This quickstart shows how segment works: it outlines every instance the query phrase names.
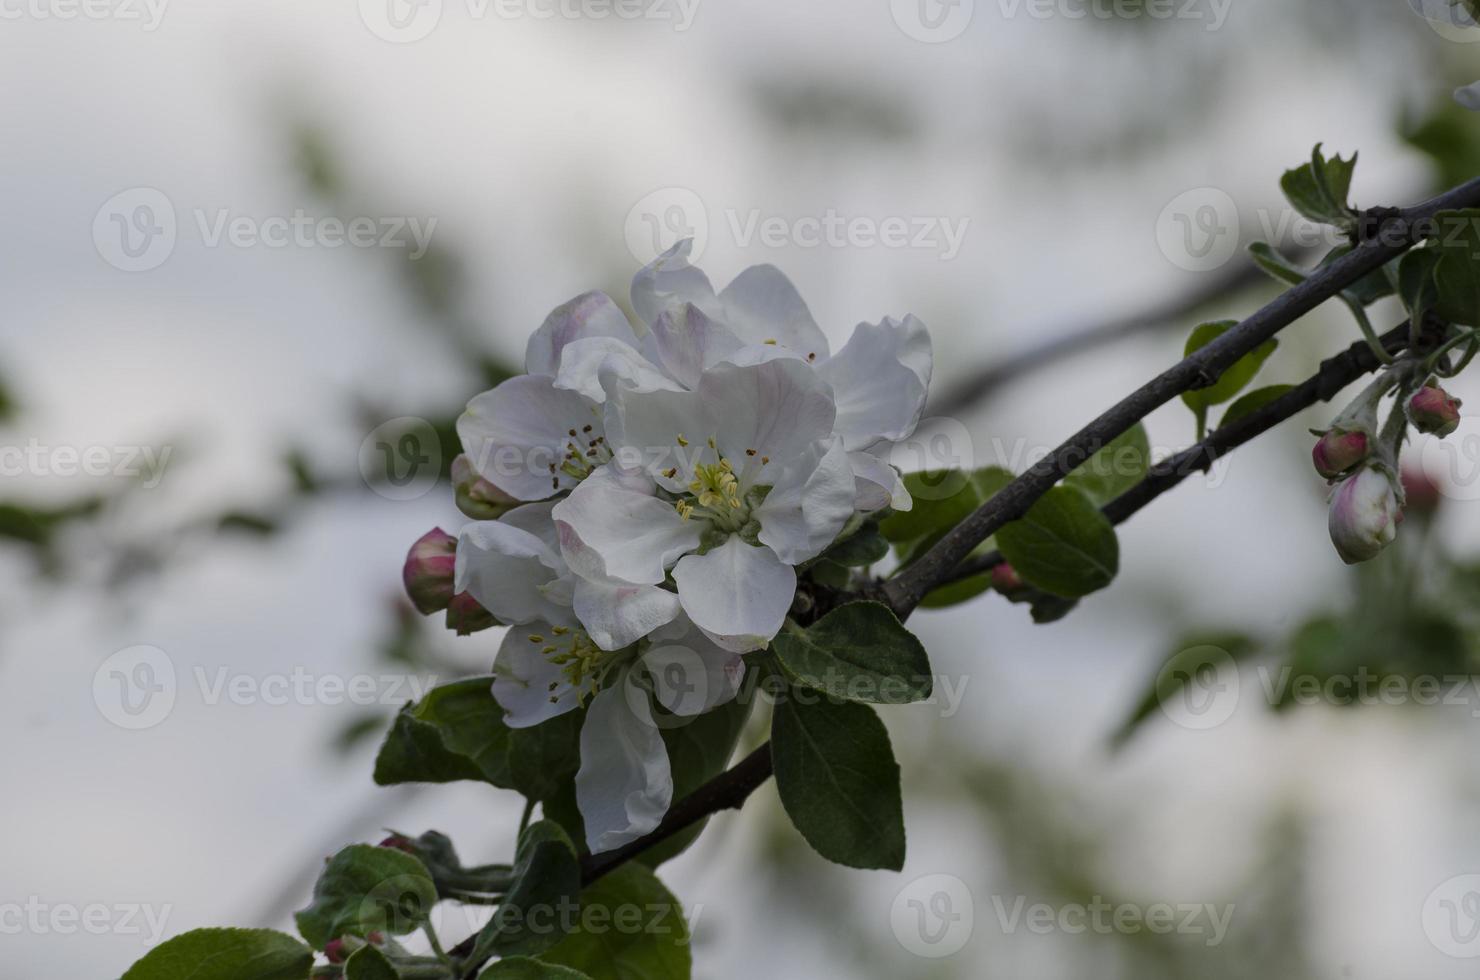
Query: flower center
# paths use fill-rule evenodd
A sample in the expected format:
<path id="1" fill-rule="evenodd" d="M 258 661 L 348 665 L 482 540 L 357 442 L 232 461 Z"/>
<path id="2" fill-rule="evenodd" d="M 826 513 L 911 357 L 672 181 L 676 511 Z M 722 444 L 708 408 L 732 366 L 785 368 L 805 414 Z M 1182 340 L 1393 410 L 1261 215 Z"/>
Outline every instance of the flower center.
<path id="1" fill-rule="evenodd" d="M 617 651 L 605 651 L 595 644 L 586 632 L 554 625 L 552 640 L 540 635 L 530 635 L 529 642 L 542 646 L 540 652 L 553 664 L 560 667 L 563 679 L 576 691 L 578 703 L 583 704 L 598 691 L 610 672 L 630 657 L 630 648 Z M 548 687 L 551 702 L 556 702 L 560 681 L 552 681 Z"/>
<path id="2" fill-rule="evenodd" d="M 585 479 L 594 469 L 610 460 L 613 455 L 603 435 L 595 435 L 593 425 L 587 424 L 579 430 L 573 428 L 569 429 L 562 459 L 559 463 L 551 462 L 549 468 L 552 480 L 552 489 L 559 490 L 559 473 L 564 473 L 578 482 Z"/>

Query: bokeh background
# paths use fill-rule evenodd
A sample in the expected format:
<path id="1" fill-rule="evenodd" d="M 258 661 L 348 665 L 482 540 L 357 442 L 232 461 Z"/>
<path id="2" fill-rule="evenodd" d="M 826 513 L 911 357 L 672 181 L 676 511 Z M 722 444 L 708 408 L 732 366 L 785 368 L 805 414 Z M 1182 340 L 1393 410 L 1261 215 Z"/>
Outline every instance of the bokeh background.
<path id="1" fill-rule="evenodd" d="M 1480 29 L 1434 28 L 1400 0 L 1034 2 L 1030 0 L 763 0 L 623 5 L 455 0 L 24 2 L 0 4 L 0 123 L 6 160 L 0 172 L 0 445 L 13 447 L 0 489 L 0 910 L 107 908 L 97 925 L 0 915 L 6 978 L 117 977 L 157 939 L 203 925 L 286 925 L 324 854 L 387 828 L 448 831 L 474 862 L 508 855 L 519 801 L 482 785 L 380 790 L 369 779 L 377 738 L 414 681 L 487 669 L 497 634 L 458 639 L 401 607 L 399 569 L 408 544 L 431 526 L 459 524 L 447 484 L 388 485 L 374 469 L 374 432 L 407 417 L 443 433 L 466 399 L 496 378 L 551 307 L 590 287 L 618 296 L 655 247 L 690 232 L 716 282 L 763 261 L 786 269 L 837 347 L 856 322 L 913 311 L 933 329 L 939 392 L 1052 339 L 1127 317 L 1138 327 L 1112 343 L 1041 365 L 951 413 L 970 433 L 971 462 L 1023 466 L 1177 356 L 1196 321 L 1245 314 L 1274 293 L 1241 273 L 1250 241 L 1300 242 L 1277 181 L 1317 143 L 1360 158 L 1352 197 L 1361 205 L 1410 203 L 1480 170 L 1480 123 L 1451 105 L 1450 90 L 1480 75 Z M 1446 628 L 1415 640 L 1397 610 L 1377 654 L 1341 636 L 1324 655 L 1344 665 L 1432 663 L 1468 674 L 1480 575 L 1412 576 L 1417 564 L 1480 558 L 1473 471 L 1451 468 L 1437 518 L 1365 577 L 1343 568 L 1326 539 L 1323 487 L 1306 463 L 1312 411 L 1163 498 L 1123 527 L 1120 579 L 1048 627 L 992 595 L 911 621 L 961 701 L 884 712 L 905 772 L 910 855 L 903 874 L 849 872 L 818 859 L 788 827 L 769 785 L 663 872 L 694 920 L 697 977 L 1465 977 L 1480 949 L 1480 833 L 1480 692 L 1443 706 L 1313 704 L 1274 712 L 1268 691 L 1312 616 L 1344 617 L 1403 582 Z M 1127 740 L 1114 738 L 1165 660 L 1199 633 L 1232 629 L 1258 640 L 1258 655 L 1208 719 L 1156 712 Z M 1099 896 L 1115 906 L 1211 905 L 1230 925 L 1215 942 L 1208 914 L 1173 934 L 1030 929 L 1013 907 L 1086 905 Z M 431 231 L 429 248 L 255 242 L 248 233 L 297 216 L 413 220 Z M 1260 380 L 1296 382 L 1359 335 L 1348 315 L 1331 303 L 1287 332 Z M 142 645 L 159 651 L 176 678 L 174 701 L 157 717 L 120 716 L 109 658 Z M 814 242 L 806 220 L 832 213 L 874 229 L 898 219 L 933 230 L 903 247 L 861 239 Z M 323 695 L 268 704 L 271 677 L 371 680 L 377 705 Z M 1148 420 L 1153 445 L 1170 452 L 1192 439 L 1191 416 L 1175 403 Z M 1168 322 L 1139 315 L 1226 282 L 1242 284 Z M 67 476 L 69 452 L 94 453 L 94 472 Z M 164 466 L 130 477 L 146 448 Z"/>

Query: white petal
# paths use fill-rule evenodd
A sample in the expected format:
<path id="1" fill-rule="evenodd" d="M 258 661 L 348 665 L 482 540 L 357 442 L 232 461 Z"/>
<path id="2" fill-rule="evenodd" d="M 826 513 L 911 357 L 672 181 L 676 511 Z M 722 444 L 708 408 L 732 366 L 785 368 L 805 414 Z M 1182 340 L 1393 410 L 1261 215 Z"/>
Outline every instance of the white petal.
<path id="1" fill-rule="evenodd" d="M 671 379 L 628 343 L 605 336 L 574 341 L 564 348 L 555 382 L 557 388 L 577 391 L 594 402 L 606 401 L 606 387 L 619 387 L 625 390 L 644 392 L 659 390 L 681 390 L 681 386 Z"/>
<path id="2" fill-rule="evenodd" d="M 797 290 L 786 276 L 772 265 L 758 265 L 746 269 L 722 291 L 719 298 L 724 310 L 724 321 L 736 335 L 750 345 L 771 344 L 792 350 L 800 356 L 824 360 L 828 355 L 829 349 L 826 337 L 813 318 Z"/>
<path id="3" fill-rule="evenodd" d="M 702 530 L 698 522 L 684 520 L 673 506 L 656 497 L 650 480 L 644 486 L 608 465 L 598 468 L 565 499 L 556 504 L 552 512 L 559 530 L 563 556 L 571 568 L 582 577 L 594 579 L 615 578 L 629 583 L 655 585 L 663 582 L 668 568 L 683 555 L 698 547 Z"/>
<path id="4" fill-rule="evenodd" d="M 605 650 L 617 650 L 627 646 L 673 620 L 681 611 L 677 594 L 653 585 L 639 585 L 611 580 L 595 581 L 578 577 L 574 582 L 573 606 L 575 614 L 596 644 Z"/>
<path id="5" fill-rule="evenodd" d="M 501 523 L 512 526 L 539 538 L 557 559 L 559 555 L 559 540 L 552 516 L 553 500 L 523 504 L 507 512 L 498 519 Z M 562 571 L 565 567 L 562 558 L 558 566 Z"/>
<path id="6" fill-rule="evenodd" d="M 847 344 L 832 359 L 817 368 L 819 375 L 832 386 L 837 412 L 835 428 L 849 450 L 861 450 L 882 439 L 897 441 L 909 435 L 917 424 L 925 402 L 931 371 L 931 347 L 928 333 L 918 319 L 908 316 L 902 323 L 886 317 L 880 324 L 859 324 Z"/>
<path id="7" fill-rule="evenodd" d="M 682 492 L 692 480 L 694 465 L 713 459 L 707 449 L 703 395 L 697 392 L 671 391 L 636 392 L 615 387 L 610 390 L 605 412 L 604 429 L 616 462 L 624 469 L 638 470 L 669 491 Z"/>
<path id="8" fill-rule="evenodd" d="M 526 347 L 525 367 L 528 374 L 555 376 L 560 368 L 562 351 L 566 345 L 586 338 L 601 337 L 613 338 L 635 348 L 639 344 L 636 336 L 622 309 L 604 293 L 592 290 L 554 309 L 530 338 Z"/>
<path id="9" fill-rule="evenodd" d="M 511 728 L 530 727 L 576 708 L 579 703 L 576 690 L 564 679 L 561 668 L 553 664 L 542 651 L 553 636 L 548 623 L 538 622 L 528 625 L 511 627 L 505 635 L 493 666 L 494 680 L 492 687 L 493 696 L 505 712 L 504 721 Z"/>
<path id="10" fill-rule="evenodd" d="M 792 567 L 783 563 L 769 548 L 748 545 L 737 536 L 732 536 L 727 542 L 703 555 L 688 555 L 679 561 L 673 572 L 683 607 L 691 620 L 719 645 L 734 652 L 745 652 L 763 648 L 781 627 L 795 595 L 796 576 Z"/>
<path id="11" fill-rule="evenodd" d="M 809 445 L 828 436 L 832 431 L 835 412 L 831 393 L 807 364 L 797 360 L 777 360 L 745 367 L 723 364 L 704 374 L 697 391 L 707 420 L 705 436 L 714 436 L 721 453 L 738 467 L 742 461 L 747 465 L 739 480 L 744 487 L 773 482 L 781 465 L 804 452 Z"/>
<path id="12" fill-rule="evenodd" d="M 796 565 L 817 555 L 832 543 L 855 510 L 856 487 L 854 475 L 848 456 L 840 441 L 834 439 L 827 443 L 817 443 L 787 465 L 755 514 L 761 525 L 758 539 L 788 565 Z"/>
<path id="13" fill-rule="evenodd" d="M 457 432 L 470 462 L 478 474 L 519 500 L 541 500 L 571 486 L 576 481 L 558 470 L 570 442 L 569 430 L 576 430 L 582 442 L 601 435 L 600 407 L 575 392 L 556 389 L 550 376 L 523 375 L 507 380 L 495 388 L 474 397 L 457 423 Z M 587 425 L 593 427 L 590 433 L 582 432 Z"/>
<path id="14" fill-rule="evenodd" d="M 868 512 L 890 507 L 898 511 L 908 511 L 912 509 L 912 499 L 905 486 L 900 474 L 886 459 L 874 454 L 882 449 L 886 452 L 891 447 L 888 442 L 871 447 L 870 451 L 853 452 L 848 454 L 849 462 L 855 477 L 855 506 L 857 510 Z"/>
<path id="15" fill-rule="evenodd" d="M 597 694 L 590 704 L 580 737 L 581 764 L 575 779 L 577 804 L 584 823 L 588 847 L 593 854 L 611 850 L 655 830 L 672 801 L 673 783 L 666 749 L 645 698 L 627 698 L 625 684 L 620 683 Z"/>
<path id="16" fill-rule="evenodd" d="M 743 346 L 740 340 L 724 325 L 705 315 L 698 307 L 686 303 L 666 310 L 658 316 L 643 344 L 648 357 L 684 386 L 691 389 L 695 387 L 703 370 L 727 358 Z"/>
<path id="17" fill-rule="evenodd" d="M 743 679 L 745 668 L 743 655 L 720 648 L 685 620 L 680 636 L 664 641 L 655 639 L 640 661 L 650 679 L 654 697 L 668 712 L 683 717 L 698 716 L 736 697 Z"/>
<path id="18" fill-rule="evenodd" d="M 720 304 L 708 279 L 702 271 L 690 265 L 688 260 L 693 240 L 684 238 L 637 273 L 631 285 L 631 299 L 633 308 L 646 324 L 653 325 L 665 310 L 690 302 L 712 317 L 719 318 Z"/>
<path id="19" fill-rule="evenodd" d="M 470 522 L 460 530 L 455 561 L 454 587 L 457 592 L 467 591 L 487 610 L 506 623 L 518 623 L 545 620 L 563 625 L 574 625 L 574 615 L 570 607 L 552 600 L 550 587 L 566 569 L 563 560 L 537 536 L 503 521 Z"/>

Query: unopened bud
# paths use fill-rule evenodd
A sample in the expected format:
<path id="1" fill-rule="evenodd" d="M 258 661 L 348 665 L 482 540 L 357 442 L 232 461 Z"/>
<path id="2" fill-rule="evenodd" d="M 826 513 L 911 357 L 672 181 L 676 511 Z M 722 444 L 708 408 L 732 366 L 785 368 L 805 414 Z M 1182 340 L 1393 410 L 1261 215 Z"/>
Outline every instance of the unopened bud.
<path id="1" fill-rule="evenodd" d="M 496 618 L 479 604 L 467 591 L 454 595 L 447 607 L 446 626 L 462 637 L 486 629 L 499 624 Z"/>
<path id="2" fill-rule="evenodd" d="M 1005 562 L 993 566 L 989 574 L 990 584 L 994 590 L 1005 595 L 1010 595 L 1024 588 L 1025 584 L 1012 566 Z"/>
<path id="3" fill-rule="evenodd" d="M 1455 431 L 1459 426 L 1461 402 L 1436 385 L 1426 385 L 1415 393 L 1408 401 L 1408 417 L 1419 431 L 1443 437 Z"/>
<path id="4" fill-rule="evenodd" d="M 1371 440 L 1366 432 L 1358 430 L 1348 431 L 1332 428 L 1324 433 L 1312 449 L 1312 461 L 1318 473 L 1329 480 L 1335 478 L 1366 460 L 1371 450 Z"/>
<path id="5" fill-rule="evenodd" d="M 456 456 L 451 465 L 451 477 L 454 487 L 456 503 L 460 511 L 469 517 L 478 520 L 494 520 L 521 502 L 506 494 L 492 483 L 478 474 L 467 454 Z"/>
<path id="6" fill-rule="evenodd" d="M 414 855 L 418 853 L 413 843 L 405 837 L 400 835 L 391 835 L 380 842 L 378 846 L 382 848 L 396 849 Z"/>
<path id="7" fill-rule="evenodd" d="M 325 956 L 330 964 L 340 964 L 344 963 L 347 957 L 347 953 L 344 940 L 340 938 L 336 938 L 326 943 L 324 949 Z"/>
<path id="8" fill-rule="evenodd" d="M 1337 485 L 1331 494 L 1328 521 L 1330 537 L 1344 562 L 1352 564 L 1376 557 L 1396 536 L 1397 525 L 1401 518 L 1401 509 L 1390 478 L 1378 469 L 1368 467 L 1359 471 Z"/>
<path id="9" fill-rule="evenodd" d="M 424 615 L 448 608 L 454 594 L 453 585 L 457 539 L 435 527 L 417 540 L 408 553 L 403 570 L 403 580 L 406 592 L 416 609 Z"/>

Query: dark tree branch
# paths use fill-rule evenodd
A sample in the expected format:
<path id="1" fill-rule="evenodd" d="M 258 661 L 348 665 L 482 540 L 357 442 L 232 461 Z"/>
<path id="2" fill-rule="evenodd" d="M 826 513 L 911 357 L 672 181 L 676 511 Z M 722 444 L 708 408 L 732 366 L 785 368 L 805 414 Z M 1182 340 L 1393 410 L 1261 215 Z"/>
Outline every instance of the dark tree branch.
<path id="1" fill-rule="evenodd" d="M 1353 344 L 1345 351 L 1324 361 L 1316 374 L 1276 399 L 1229 425 L 1221 427 L 1196 444 L 1152 466 L 1141 482 L 1105 506 L 1102 511 L 1112 524 L 1121 524 L 1162 494 L 1172 489 L 1194 473 L 1207 471 L 1216 460 L 1318 402 L 1328 401 L 1354 381 L 1381 366 L 1370 347 L 1364 339 Z M 996 551 L 968 558 L 940 584 L 946 584 L 986 572 L 1002 562 L 1002 556 Z M 1398 354 L 1407 347 L 1410 329 L 1406 322 L 1385 333 L 1380 339 L 1389 354 Z"/>
<path id="2" fill-rule="evenodd" d="M 1305 281 L 1288 290 L 1230 330 L 1131 393 L 1035 464 L 950 531 L 910 568 L 886 584 L 884 594 L 901 619 L 913 610 L 926 593 L 948 578 L 975 547 L 1003 525 L 1024 515 L 1032 504 L 1093 453 L 1165 403 L 1184 392 L 1211 385 L 1231 365 L 1326 300 L 1403 253 L 1428 230 L 1433 216 L 1440 211 L 1480 205 L 1480 177 L 1423 204 L 1388 217 L 1348 254 L 1314 271 Z"/>

